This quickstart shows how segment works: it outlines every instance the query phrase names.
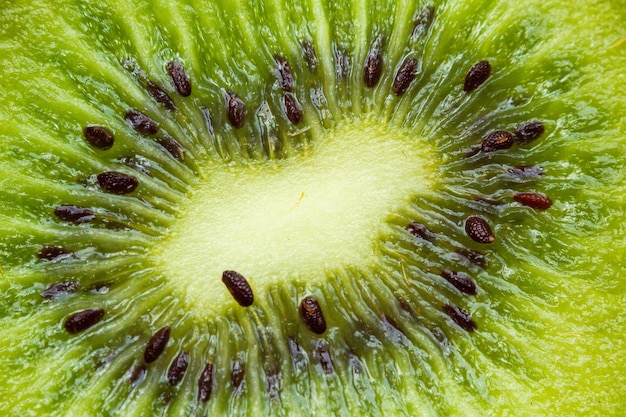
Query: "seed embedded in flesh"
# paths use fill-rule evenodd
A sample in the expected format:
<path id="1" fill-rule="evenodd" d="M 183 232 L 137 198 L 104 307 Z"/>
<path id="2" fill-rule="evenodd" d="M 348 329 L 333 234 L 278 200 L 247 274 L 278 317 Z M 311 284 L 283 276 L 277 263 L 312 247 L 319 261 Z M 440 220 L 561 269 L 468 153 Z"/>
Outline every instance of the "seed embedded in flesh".
<path id="1" fill-rule="evenodd" d="M 546 196 L 538 193 L 530 192 L 524 192 L 522 193 L 518 193 L 513 196 L 513 199 L 517 202 L 529 207 L 539 210 L 546 210 L 552 206 L 552 201 Z"/>
<path id="2" fill-rule="evenodd" d="M 507 131 L 494 131 L 489 133 L 485 136 L 481 145 L 481 150 L 484 152 L 491 152 L 499 150 L 507 149 L 511 148 L 515 141 L 515 136 L 511 133 Z"/>
<path id="3" fill-rule="evenodd" d="M 236 93 L 232 92 L 226 92 L 226 105 L 227 115 L 229 122 L 235 129 L 239 129 L 243 127 L 245 123 L 247 112 L 245 104 L 242 100 Z"/>
<path id="4" fill-rule="evenodd" d="M 245 372 L 244 363 L 238 359 L 233 362 L 231 374 L 231 380 L 234 391 L 235 390 L 239 389 L 244 379 Z"/>
<path id="5" fill-rule="evenodd" d="M 170 76 L 175 87 L 178 93 L 183 97 L 187 97 L 191 94 L 192 90 L 191 82 L 188 75 L 185 70 L 181 63 L 177 61 L 172 61 L 167 64 L 167 71 Z"/>
<path id="6" fill-rule="evenodd" d="M 419 36 L 427 31 L 431 25 L 434 19 L 435 15 L 435 8 L 431 5 L 427 5 L 421 10 L 419 14 L 416 18 L 414 22 L 414 26 L 412 34 L 413 37 Z"/>
<path id="7" fill-rule="evenodd" d="M 180 161 L 184 161 L 185 155 L 183 147 L 174 139 L 168 136 L 165 136 L 157 141 L 173 158 Z"/>
<path id="8" fill-rule="evenodd" d="M 43 247 L 38 253 L 38 258 L 42 260 L 53 261 L 63 258 L 72 257 L 72 252 L 63 247 L 57 246 L 49 245 Z"/>
<path id="9" fill-rule="evenodd" d="M 315 72 L 316 68 L 317 70 L 318 60 L 314 47 L 311 41 L 305 40 L 302 44 L 303 52 L 303 56 L 308 68 L 310 72 Z"/>
<path id="10" fill-rule="evenodd" d="M 158 124 L 153 120 L 149 117 L 143 113 L 136 110 L 128 110 L 125 115 L 125 119 L 131 127 L 139 133 L 145 136 L 150 136 L 156 134 L 158 131 Z"/>
<path id="11" fill-rule="evenodd" d="M 182 379 L 187 369 L 189 362 L 189 352 L 183 351 L 178 354 L 172 362 L 168 370 L 167 378 L 169 385 L 174 386 L 178 384 Z"/>
<path id="12" fill-rule="evenodd" d="M 155 361 L 163 352 L 169 340 L 171 330 L 170 326 L 164 326 L 155 333 L 153 335 L 150 339 L 145 348 L 144 353 L 144 359 L 146 363 L 150 363 Z"/>
<path id="13" fill-rule="evenodd" d="M 479 216 L 473 215 L 467 218 L 465 222 L 465 230 L 468 236 L 475 241 L 479 243 L 487 244 L 495 241 L 495 237 L 489 225 L 486 220 Z"/>
<path id="14" fill-rule="evenodd" d="M 233 297 L 242 307 L 247 307 L 253 304 L 254 298 L 252 290 L 246 278 L 234 271 L 227 270 L 223 272 L 222 280 Z"/>
<path id="15" fill-rule="evenodd" d="M 303 322 L 313 333 L 322 334 L 326 331 L 327 325 L 321 308 L 316 298 L 310 296 L 304 298 L 301 302 L 299 308 L 300 316 Z"/>
<path id="16" fill-rule="evenodd" d="M 489 77 L 491 73 L 491 64 L 487 61 L 480 61 L 473 65 L 468 72 L 465 78 L 464 87 L 464 91 L 467 93 L 471 92 L 475 90 L 485 82 Z"/>
<path id="17" fill-rule="evenodd" d="M 462 248 L 454 251 L 459 255 L 466 259 L 472 264 L 481 268 L 485 269 L 487 265 L 487 260 L 484 254 L 474 250 Z"/>
<path id="18" fill-rule="evenodd" d="M 112 132 L 108 129 L 104 127 L 100 126 L 88 126 L 83 129 L 83 134 L 87 142 L 92 146 L 96 148 L 101 150 L 105 150 L 109 149 L 113 146 L 114 142 L 114 136 Z"/>
<path id="19" fill-rule="evenodd" d="M 410 85 L 414 80 L 417 74 L 417 60 L 414 58 L 407 58 L 403 63 L 399 69 L 395 77 L 393 85 L 393 91 L 396 96 L 401 96 L 406 92 Z"/>
<path id="20" fill-rule="evenodd" d="M 542 122 L 536 121 L 528 121 L 530 122 L 525 122 L 519 125 L 515 131 L 515 135 L 518 141 L 522 143 L 526 143 L 534 140 L 540 137 L 545 132 L 545 128 Z"/>
<path id="21" fill-rule="evenodd" d="M 442 277 L 462 293 L 470 295 L 477 295 L 477 289 L 476 285 L 472 279 L 466 274 L 462 272 L 457 272 L 446 269 L 441 272 L 441 277 Z"/>
<path id="22" fill-rule="evenodd" d="M 325 374 L 330 374 L 334 372 L 334 368 L 331 356 L 326 343 L 324 340 L 318 340 L 316 344 L 316 350 L 319 362 Z"/>
<path id="23" fill-rule="evenodd" d="M 213 387 L 213 365 L 210 361 L 204 368 L 198 381 L 198 397 L 201 402 L 206 402 L 209 400 Z"/>
<path id="24" fill-rule="evenodd" d="M 135 365 L 130 371 L 129 375 L 129 379 L 132 385 L 132 386 L 136 386 L 142 383 L 145 379 L 148 370 L 145 364 L 141 363 L 142 364 Z"/>
<path id="25" fill-rule="evenodd" d="M 287 92 L 291 92 L 295 87 L 295 83 L 291 67 L 287 61 L 282 57 L 278 55 L 274 56 L 276 72 L 278 81 L 282 89 Z"/>
<path id="26" fill-rule="evenodd" d="M 381 53 L 379 49 L 375 45 L 370 51 L 366 59 L 364 67 L 364 79 L 365 85 L 369 88 L 376 86 L 382 74 L 383 65 L 383 61 Z"/>
<path id="27" fill-rule="evenodd" d="M 148 91 L 153 98 L 159 103 L 163 105 L 166 109 L 174 112 L 177 108 L 174 102 L 168 94 L 162 89 L 152 82 L 150 80 L 147 84 Z"/>
<path id="28" fill-rule="evenodd" d="M 46 299 L 54 299 L 58 297 L 76 292 L 79 288 L 79 284 L 77 282 L 69 281 L 63 281 L 65 282 L 60 282 L 50 285 L 46 289 L 42 291 L 41 296 Z"/>
<path id="29" fill-rule="evenodd" d="M 302 118 L 302 109 L 299 103 L 294 95 L 290 93 L 285 93 L 283 96 L 283 108 L 287 117 L 292 123 L 297 125 L 301 122 Z"/>
<path id="30" fill-rule="evenodd" d="M 71 223 L 78 224 L 86 223 L 94 220 L 96 216 L 94 212 L 90 209 L 82 207 L 70 205 L 62 205 L 55 208 L 54 212 L 55 216 L 61 220 Z"/>
<path id="31" fill-rule="evenodd" d="M 460 327 L 465 330 L 469 332 L 473 332 L 477 329 L 477 325 L 469 313 L 462 309 L 456 306 L 447 304 L 444 307 L 444 312 Z"/>
<path id="32" fill-rule="evenodd" d="M 432 241 L 435 239 L 436 235 L 429 230 L 426 226 L 420 223 L 415 222 L 411 222 L 405 229 L 410 232 L 413 236 L 421 238 L 428 241 Z"/>
<path id="33" fill-rule="evenodd" d="M 122 173 L 113 171 L 104 172 L 97 175 L 97 179 L 100 186 L 106 192 L 120 195 L 132 193 L 138 186 L 138 181 L 136 177 Z"/>
<path id="34" fill-rule="evenodd" d="M 335 68 L 336 76 L 338 80 L 346 80 L 348 76 L 350 69 L 350 59 L 346 51 L 342 49 L 337 49 L 335 55 Z"/>
<path id="35" fill-rule="evenodd" d="M 91 327 L 99 322 L 103 317 L 105 313 L 105 309 L 88 309 L 74 313 L 67 318 L 64 324 L 66 331 L 71 334 L 75 334 L 83 331 Z"/>

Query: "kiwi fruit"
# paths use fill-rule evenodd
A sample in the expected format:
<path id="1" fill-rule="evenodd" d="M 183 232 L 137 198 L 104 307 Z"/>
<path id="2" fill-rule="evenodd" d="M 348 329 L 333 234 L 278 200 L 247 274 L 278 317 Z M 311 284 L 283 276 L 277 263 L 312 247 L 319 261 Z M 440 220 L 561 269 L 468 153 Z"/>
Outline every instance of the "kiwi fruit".
<path id="1" fill-rule="evenodd" d="M 472 0 L 335 1 L 185 0 L 149 1 L 3 1 L 0 10 L 0 359 L 0 415 L 9 416 L 365 415 L 370 416 L 603 416 L 620 414 L 626 404 L 625 162 L 626 10 L 619 1 L 494 1 Z"/>

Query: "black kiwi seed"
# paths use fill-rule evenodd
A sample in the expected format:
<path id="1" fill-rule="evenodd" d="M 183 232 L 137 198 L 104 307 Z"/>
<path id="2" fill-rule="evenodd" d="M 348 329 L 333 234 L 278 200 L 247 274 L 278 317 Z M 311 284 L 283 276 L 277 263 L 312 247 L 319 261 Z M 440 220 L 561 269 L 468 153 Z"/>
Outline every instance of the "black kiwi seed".
<path id="1" fill-rule="evenodd" d="M 88 309 L 74 313 L 67 318 L 64 324 L 65 329 L 68 333 L 75 334 L 83 331 L 91 327 L 99 322 L 103 317 L 105 313 L 105 309 Z"/>
<path id="2" fill-rule="evenodd" d="M 222 280 L 233 297 L 242 307 L 247 307 L 253 304 L 254 299 L 252 290 L 246 278 L 234 271 L 227 270 L 223 272 Z"/>
<path id="3" fill-rule="evenodd" d="M 83 129 L 83 134 L 87 142 L 92 146 L 96 148 L 101 150 L 105 150 L 109 149 L 113 146 L 114 142 L 114 136 L 112 132 L 108 129 L 104 127 L 100 126 L 88 126 Z"/>
<path id="4" fill-rule="evenodd" d="M 167 64 L 167 70 L 176 89 L 181 96 L 186 97 L 190 95 L 192 91 L 191 82 L 184 68 L 180 62 L 176 61 L 172 61 Z"/>
<path id="5" fill-rule="evenodd" d="M 153 120 L 149 117 L 143 113 L 136 110 L 128 110 L 125 115 L 125 119 L 131 127 L 139 133 L 145 136 L 150 136 L 156 134 L 158 131 L 158 124 Z"/>
<path id="6" fill-rule="evenodd" d="M 521 124 L 516 128 L 515 135 L 519 142 L 524 143 L 529 142 L 538 138 L 545 132 L 545 128 L 542 122 L 536 121 L 530 121 Z"/>
<path id="7" fill-rule="evenodd" d="M 462 272 L 457 272 L 446 269 L 441 272 L 441 277 L 442 277 L 462 293 L 470 295 L 474 295 L 477 293 L 477 289 L 476 285 L 472 279 L 466 274 Z"/>
<path id="8" fill-rule="evenodd" d="M 546 210 L 552 206 L 552 201 L 546 196 L 538 193 L 530 192 L 525 192 L 521 193 L 518 193 L 513 196 L 513 199 L 523 205 L 539 210 Z"/>
<path id="9" fill-rule="evenodd" d="M 318 358 L 320 364 L 325 374 L 330 374 L 334 372 L 334 368 L 331 356 L 326 343 L 322 340 L 318 340 L 316 344 L 316 351 Z"/>
<path id="10" fill-rule="evenodd" d="M 473 332 L 477 329 L 477 325 L 469 313 L 462 309 L 456 306 L 447 304 L 443 308 L 444 312 L 459 326 L 463 329 L 469 332 Z"/>
<path id="11" fill-rule="evenodd" d="M 429 230 L 425 225 L 415 222 L 411 222 L 405 229 L 413 235 L 413 236 L 421 238 L 428 241 L 431 241 L 435 239 L 436 235 Z"/>
<path id="12" fill-rule="evenodd" d="M 227 115 L 229 122 L 234 128 L 238 129 L 243 127 L 246 118 L 247 112 L 245 104 L 239 96 L 235 93 L 230 91 L 226 93 L 226 105 Z"/>
<path id="13" fill-rule="evenodd" d="M 466 259 L 472 264 L 479 267 L 484 269 L 487 265 L 487 260 L 484 254 L 474 250 L 462 248 L 463 249 L 458 249 L 454 252 Z"/>
<path id="14" fill-rule="evenodd" d="M 499 130 L 488 133 L 484 138 L 480 149 L 484 152 L 491 152 L 504 149 L 509 149 L 515 142 L 515 137 L 511 132 Z"/>
<path id="15" fill-rule="evenodd" d="M 244 363 L 238 359 L 232 363 L 231 380 L 234 391 L 238 389 L 243 381 L 245 373 Z"/>
<path id="16" fill-rule="evenodd" d="M 95 219 L 96 215 L 91 209 L 70 205 L 62 205 L 55 208 L 54 212 L 55 216 L 61 220 L 71 223 L 78 224 L 86 223 L 91 221 Z"/>
<path id="17" fill-rule="evenodd" d="M 155 333 L 150 339 L 145 348 L 144 353 L 144 359 L 146 363 L 150 363 L 155 361 L 163 352 L 169 340 L 171 328 L 168 326 L 164 326 Z"/>
<path id="18" fill-rule="evenodd" d="M 79 288 L 79 284 L 77 282 L 69 281 L 63 281 L 65 282 L 60 282 L 50 285 L 46 289 L 42 291 L 41 296 L 46 299 L 53 299 L 58 297 L 76 292 Z"/>
<path id="19" fill-rule="evenodd" d="M 48 245 L 43 247 L 38 254 L 38 258 L 42 260 L 52 261 L 57 260 L 63 258 L 72 257 L 72 252 L 63 247 L 57 246 Z"/>
<path id="20" fill-rule="evenodd" d="M 303 322 L 313 333 L 322 334 L 326 331 L 327 325 L 321 308 L 316 298 L 308 296 L 301 301 L 299 308 L 300 316 Z"/>
<path id="21" fill-rule="evenodd" d="M 182 162 L 185 158 L 184 150 L 182 146 L 174 139 L 168 136 L 165 136 L 157 141 L 172 157 Z"/>
<path id="22" fill-rule="evenodd" d="M 163 105 L 166 109 L 174 112 L 177 108 L 174 102 L 166 92 L 155 84 L 150 81 L 147 84 L 147 89 L 151 96 L 159 103 Z"/>
<path id="23" fill-rule="evenodd" d="M 209 362 L 204 368 L 198 381 L 198 397 L 201 402 L 206 402 L 209 400 L 213 387 L 213 364 Z"/>
<path id="24" fill-rule="evenodd" d="M 290 121 L 294 124 L 299 124 L 302 119 L 302 109 L 299 103 L 294 95 L 290 93 L 285 93 L 282 98 L 283 106 L 284 111 Z"/>
<path id="25" fill-rule="evenodd" d="M 291 92 L 295 86 L 295 82 L 293 77 L 292 70 L 288 62 L 282 57 L 276 54 L 274 57 L 277 76 L 280 85 L 283 90 L 287 92 Z"/>
<path id="26" fill-rule="evenodd" d="M 370 51 L 366 59 L 364 67 L 364 79 L 365 85 L 369 88 L 376 86 L 382 74 L 383 62 L 382 55 L 377 45 L 377 41 Z"/>
<path id="27" fill-rule="evenodd" d="M 407 90 L 415 78 L 417 73 L 417 60 L 414 58 L 406 58 L 401 66 L 398 70 L 394 80 L 393 87 L 393 91 L 396 96 L 400 96 L 404 94 Z"/>
<path id="28" fill-rule="evenodd" d="M 465 230 L 468 236 L 476 242 L 485 244 L 495 242 L 495 237 L 489 225 L 486 220 L 479 216 L 473 215 L 467 218 L 465 222 Z"/>
<path id="29" fill-rule="evenodd" d="M 303 54 L 304 59 L 308 68 L 310 72 L 315 72 L 316 68 L 317 70 L 318 60 L 314 47 L 311 41 L 307 40 L 302 42 Z"/>
<path id="30" fill-rule="evenodd" d="M 133 176 L 118 172 L 110 171 L 108 172 L 104 172 L 97 175 L 97 179 L 100 186 L 106 192 L 119 195 L 128 194 L 134 191 L 139 184 L 137 179 Z"/>
<path id="31" fill-rule="evenodd" d="M 487 80 L 491 73 L 491 64 L 487 61 L 480 61 L 472 66 L 468 72 L 465 78 L 464 87 L 464 91 L 467 93 L 471 92 L 475 90 Z"/>
<path id="32" fill-rule="evenodd" d="M 172 362 L 168 370 L 167 377 L 168 383 L 172 386 L 177 385 L 182 379 L 187 369 L 189 362 L 189 352 L 183 351 L 178 354 Z"/>

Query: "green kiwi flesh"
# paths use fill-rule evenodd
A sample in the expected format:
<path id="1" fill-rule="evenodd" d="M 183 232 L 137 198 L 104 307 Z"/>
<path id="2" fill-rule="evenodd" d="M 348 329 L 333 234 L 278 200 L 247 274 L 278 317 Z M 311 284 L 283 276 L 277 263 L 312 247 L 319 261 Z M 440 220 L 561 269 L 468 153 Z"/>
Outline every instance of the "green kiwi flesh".
<path id="1" fill-rule="evenodd" d="M 0 247 L 0 414 L 10 416 L 300 415 L 453 416 L 615 415 L 626 406 L 626 314 L 625 122 L 626 10 L 614 1 L 323 1 L 53 1 L 34 2 L 4 1 L 0 9 Z"/>

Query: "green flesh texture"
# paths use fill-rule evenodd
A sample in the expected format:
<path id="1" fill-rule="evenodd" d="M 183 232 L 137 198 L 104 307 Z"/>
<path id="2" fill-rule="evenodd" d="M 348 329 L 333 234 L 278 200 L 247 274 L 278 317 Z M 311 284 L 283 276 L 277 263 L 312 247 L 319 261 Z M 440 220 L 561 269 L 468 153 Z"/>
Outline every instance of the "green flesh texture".
<path id="1" fill-rule="evenodd" d="M 334 415 L 453 416 L 618 415 L 626 404 L 626 273 L 626 152 L 626 41 L 626 7 L 619 1 L 353 1 L 108 1 L 1 1 L 0 12 L 0 369 L 0 414 L 9 416 L 122 415 Z M 539 139 L 498 152 L 466 156 L 492 130 L 512 130 L 528 120 L 541 120 L 547 129 Z M 285 116 L 275 70 L 277 53 L 290 63 L 304 119 L 295 126 Z M 221 281 L 221 271 L 234 269 L 250 279 L 255 303 L 247 308 L 237 305 Z M 139 187 L 127 196 L 105 193 L 93 177 L 104 171 L 120 171 L 138 178 Z M 321 336 L 309 331 L 298 314 L 300 300 L 308 295 L 318 299 L 329 328 Z M 103 320 L 78 334 L 68 334 L 63 325 L 70 314 L 92 307 L 106 310 Z M 491 226 L 497 241 L 487 246 L 472 241 L 463 230 L 465 217 L 480 214 Z M 383 72 L 375 88 L 363 83 L 363 65 L 376 39 L 382 39 Z M 392 95 L 394 75 L 407 56 L 419 61 L 416 79 L 402 97 Z M 474 92 L 463 93 L 463 81 L 471 65 L 484 59 L 492 63 L 492 76 Z M 159 123 L 159 133 L 149 138 L 133 130 L 123 118 L 130 108 L 143 112 Z M 143 352 L 152 334 L 171 325 L 171 338 L 158 360 L 144 366 Z M 79 226 L 56 218 L 54 209 L 63 204 L 91 208 L 96 220 Z M 177 93 L 165 68 L 173 59 L 182 63 L 192 82 L 192 95 L 184 98 Z M 227 120 L 225 92 L 234 91 L 247 105 L 244 128 L 234 129 Z M 113 148 L 99 151 L 84 141 L 84 127 L 102 125 L 115 133 Z M 476 296 L 463 295 L 439 275 L 445 268 L 469 274 L 479 287 Z M 555 204 L 543 212 L 513 202 L 513 194 L 528 191 L 546 193 Z M 168 367 L 181 351 L 189 352 L 189 366 L 178 386 L 167 384 Z M 479 328 L 467 333 L 445 313 L 443 305 L 455 305 L 470 313 Z M 40 295 L 46 287 L 65 280 L 79 283 L 78 291 L 48 301 Z M 209 401 L 198 400 L 198 381 L 207 362 L 215 366 Z M 169 112 L 148 94 L 147 80 L 163 88 L 178 108 Z M 157 142 L 167 134 L 185 148 L 185 159 L 176 160 Z M 37 258 L 44 246 L 61 246 L 75 254 L 50 261 Z M 455 253 L 461 249 L 481 250 L 489 262 L 483 269 Z M 426 225 L 436 237 L 429 241 L 412 235 L 405 229 L 411 221 Z M 303 55 L 303 41 L 314 45 L 317 67 L 309 70 Z M 520 166 L 540 166 L 545 174 L 534 178 L 517 175 Z M 236 389 L 232 376 L 234 361 L 244 364 L 244 382 Z M 416 17 L 431 6 L 435 12 L 431 25 L 415 25 Z M 346 77 L 337 74 L 337 56 L 347 57 Z"/>

